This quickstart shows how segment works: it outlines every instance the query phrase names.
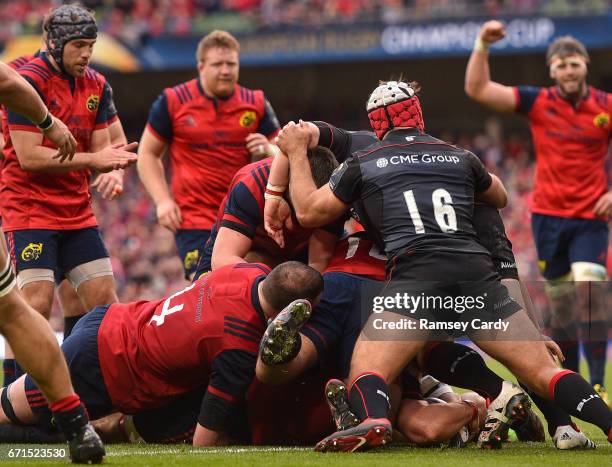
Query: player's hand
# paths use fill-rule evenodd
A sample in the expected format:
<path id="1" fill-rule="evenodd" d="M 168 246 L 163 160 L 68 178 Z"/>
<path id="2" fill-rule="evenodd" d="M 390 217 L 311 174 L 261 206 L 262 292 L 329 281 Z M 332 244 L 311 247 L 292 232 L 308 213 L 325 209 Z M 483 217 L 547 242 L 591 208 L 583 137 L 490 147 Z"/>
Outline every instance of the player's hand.
<path id="1" fill-rule="evenodd" d="M 245 139 L 246 143 L 246 147 L 248 151 L 251 156 L 252 160 L 259 160 L 269 156 L 273 154 L 270 144 L 268 140 L 263 134 L 255 133 L 251 133 Z"/>
<path id="2" fill-rule="evenodd" d="M 543 335 L 545 345 L 547 349 L 553 358 L 557 358 L 559 362 L 565 362 L 565 357 L 561 349 L 557 343 L 551 338 L 547 336 Z"/>
<path id="3" fill-rule="evenodd" d="M 157 204 L 156 211 L 158 222 L 164 227 L 175 233 L 182 223 L 182 217 L 180 209 L 173 199 L 169 198 Z"/>
<path id="4" fill-rule="evenodd" d="M 603 216 L 612 217 L 612 191 L 609 191 L 600 197 L 594 206 L 593 211 L 596 216 Z"/>
<path id="5" fill-rule="evenodd" d="M 98 192 L 102 195 L 103 199 L 112 200 L 121 195 L 123 191 L 123 170 L 116 170 L 106 173 L 99 174 L 91 186 L 97 189 Z"/>
<path id="6" fill-rule="evenodd" d="M 278 244 L 280 248 L 284 248 L 284 234 L 283 230 L 286 224 L 291 217 L 290 209 L 286 201 L 282 199 L 266 199 L 264 207 L 264 227 L 269 236 Z"/>
<path id="7" fill-rule="evenodd" d="M 502 22 L 495 20 L 491 20 L 483 24 L 480 31 L 479 36 L 481 39 L 483 41 L 490 44 L 494 43 L 502 39 L 506 36 L 506 32 L 504 24 Z"/>
<path id="8" fill-rule="evenodd" d="M 43 132 L 43 135 L 53 143 L 58 149 L 58 153 L 53 158 L 63 162 L 67 159 L 72 160 L 76 151 L 77 143 L 67 126 L 60 120 L 53 116 L 52 115 L 53 123 L 50 128 Z"/>
<path id="9" fill-rule="evenodd" d="M 277 143 L 281 151 L 289 156 L 297 151 L 306 150 L 308 146 L 311 137 L 309 129 L 305 126 L 291 121 L 283 127 L 278 136 Z"/>
<path id="10" fill-rule="evenodd" d="M 102 173 L 106 173 L 115 170 L 124 169 L 137 162 L 137 154 L 132 152 L 138 146 L 137 142 L 126 144 L 120 143 L 109 146 L 97 153 L 93 159 L 92 168 Z"/>

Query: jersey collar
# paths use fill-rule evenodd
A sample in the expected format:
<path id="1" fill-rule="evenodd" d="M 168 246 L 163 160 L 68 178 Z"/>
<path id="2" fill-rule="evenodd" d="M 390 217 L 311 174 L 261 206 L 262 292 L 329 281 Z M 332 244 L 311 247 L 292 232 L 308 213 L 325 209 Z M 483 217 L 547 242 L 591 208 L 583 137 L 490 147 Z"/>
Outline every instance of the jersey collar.
<path id="1" fill-rule="evenodd" d="M 201 81 L 198 76 L 198 78 L 196 78 L 197 87 L 201 95 L 202 96 L 211 101 L 216 105 L 219 101 L 225 102 L 231 99 L 235 94 L 235 88 L 234 90 L 229 96 L 222 98 L 220 98 L 213 96 L 208 95 L 203 88 Z"/>
<path id="2" fill-rule="evenodd" d="M 252 286 L 251 293 L 251 299 L 253 306 L 262 320 L 265 327 L 267 324 L 267 320 L 265 316 L 264 311 L 261 305 L 258 292 L 258 287 L 261 281 L 265 279 L 267 275 L 262 275 L 257 277 L 254 282 Z"/>
<path id="3" fill-rule="evenodd" d="M 395 128 L 390 130 L 383 136 L 382 140 L 390 139 L 395 138 L 402 138 L 406 136 L 414 136 L 423 135 L 423 133 L 416 128 Z"/>

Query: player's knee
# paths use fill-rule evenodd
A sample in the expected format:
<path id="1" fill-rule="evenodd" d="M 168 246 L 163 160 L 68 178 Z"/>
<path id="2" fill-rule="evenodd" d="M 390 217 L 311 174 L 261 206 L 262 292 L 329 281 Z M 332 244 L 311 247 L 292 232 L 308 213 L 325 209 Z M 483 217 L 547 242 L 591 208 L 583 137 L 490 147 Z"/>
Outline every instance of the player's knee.
<path id="1" fill-rule="evenodd" d="M 48 319 L 50 315 L 53 303 L 54 279 L 53 271 L 45 269 L 27 269 L 19 272 L 17 276 L 17 284 L 28 304 L 38 312 Z"/>
<path id="2" fill-rule="evenodd" d="M 573 277 L 576 282 L 592 281 L 597 282 L 606 280 L 607 276 L 607 272 L 605 266 L 596 263 L 588 262 L 576 262 L 571 264 Z"/>

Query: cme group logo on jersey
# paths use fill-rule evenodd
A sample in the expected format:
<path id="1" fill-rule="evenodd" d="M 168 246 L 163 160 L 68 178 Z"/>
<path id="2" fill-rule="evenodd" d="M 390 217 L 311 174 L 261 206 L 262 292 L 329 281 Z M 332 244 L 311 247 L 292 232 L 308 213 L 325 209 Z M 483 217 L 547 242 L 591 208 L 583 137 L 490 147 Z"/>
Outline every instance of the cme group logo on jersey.
<path id="1" fill-rule="evenodd" d="M 22 250 L 21 255 L 22 260 L 27 262 L 39 259 L 42 252 L 43 247 L 43 243 L 31 243 Z"/>
<path id="2" fill-rule="evenodd" d="M 389 158 L 382 157 L 376 160 L 376 166 L 379 168 L 385 168 L 390 164 L 394 165 L 407 164 L 414 164 L 447 163 L 459 164 L 460 158 L 456 156 L 446 155 L 433 155 L 425 153 L 427 154 L 409 154 L 393 156 Z"/>
<path id="3" fill-rule="evenodd" d="M 87 110 L 91 112 L 97 111 L 99 104 L 100 99 L 99 95 L 92 94 L 87 98 L 86 105 Z"/>
<path id="4" fill-rule="evenodd" d="M 251 125 L 255 122 L 256 118 L 256 113 L 253 111 L 247 111 L 242 114 L 242 115 L 239 120 L 240 125 L 243 127 L 247 127 Z"/>

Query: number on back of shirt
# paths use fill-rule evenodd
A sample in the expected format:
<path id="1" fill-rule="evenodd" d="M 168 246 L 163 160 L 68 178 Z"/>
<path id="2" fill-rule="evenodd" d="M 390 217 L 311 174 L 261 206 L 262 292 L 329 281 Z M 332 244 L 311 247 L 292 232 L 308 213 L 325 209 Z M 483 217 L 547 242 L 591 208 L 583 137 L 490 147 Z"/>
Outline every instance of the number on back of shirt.
<path id="1" fill-rule="evenodd" d="M 154 323 L 158 326 L 163 325 L 166 317 L 172 314 L 183 310 L 185 304 L 181 303 L 175 304 L 171 306 L 171 301 L 175 298 L 185 293 L 190 290 L 195 286 L 197 282 L 195 282 L 190 285 L 184 289 L 172 295 L 165 300 L 162 307 L 161 314 L 152 316 L 149 322 L 149 326 Z"/>
<path id="2" fill-rule="evenodd" d="M 453 200 L 449 192 L 442 188 L 438 188 L 431 193 L 434 217 L 441 231 L 445 233 L 453 233 L 457 231 L 457 220 L 455 211 L 452 205 Z M 412 222 L 415 229 L 415 233 L 420 234 L 425 233 L 425 227 L 412 189 L 403 193 Z"/>

